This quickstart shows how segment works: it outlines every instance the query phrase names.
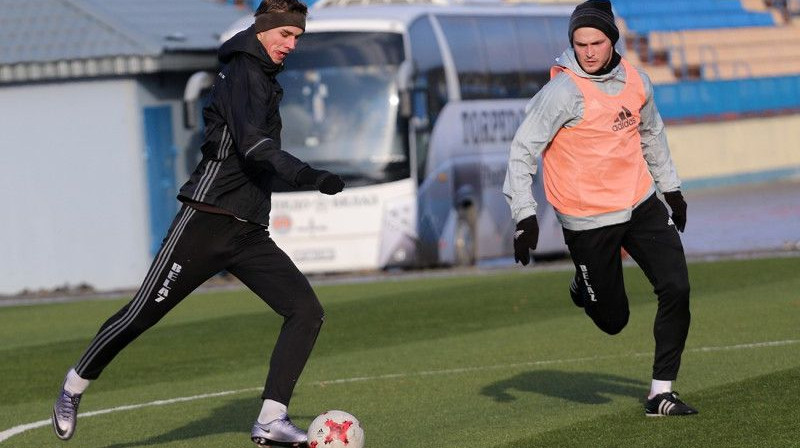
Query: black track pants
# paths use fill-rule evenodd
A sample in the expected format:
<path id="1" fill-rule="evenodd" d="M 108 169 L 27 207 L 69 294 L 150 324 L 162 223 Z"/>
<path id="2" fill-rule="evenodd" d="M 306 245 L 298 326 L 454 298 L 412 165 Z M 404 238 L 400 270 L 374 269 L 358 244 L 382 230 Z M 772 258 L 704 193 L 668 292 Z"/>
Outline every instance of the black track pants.
<path id="1" fill-rule="evenodd" d="M 239 279 L 276 312 L 285 318 L 271 357 L 270 368 L 262 398 L 271 399 L 288 405 L 295 385 L 310 355 L 323 321 L 323 309 L 304 275 L 299 271 L 291 260 L 272 240 L 265 227 L 240 221 L 231 216 L 205 213 L 183 206 L 173 222 L 140 288 L 132 300 L 104 323 L 74 368 L 80 376 L 87 379 L 95 379 L 120 351 L 142 333 L 155 324 L 183 299 L 205 281 L 222 270 L 226 270 Z"/>
<path id="2" fill-rule="evenodd" d="M 686 261 L 682 245 L 676 229 L 670 222 L 666 207 L 654 194 L 635 209 L 629 222 L 585 231 L 571 231 L 564 228 L 564 236 L 576 268 L 584 282 L 583 286 L 588 295 L 585 305 L 585 311 L 600 329 L 612 335 L 620 332 L 628 322 L 629 307 L 624 285 L 621 257 L 621 248 L 625 249 L 641 268 L 653 286 L 658 299 L 658 307 L 654 323 L 655 353 L 653 368 L 653 380 L 676 380 L 690 324 L 689 298 L 690 290 Z"/>

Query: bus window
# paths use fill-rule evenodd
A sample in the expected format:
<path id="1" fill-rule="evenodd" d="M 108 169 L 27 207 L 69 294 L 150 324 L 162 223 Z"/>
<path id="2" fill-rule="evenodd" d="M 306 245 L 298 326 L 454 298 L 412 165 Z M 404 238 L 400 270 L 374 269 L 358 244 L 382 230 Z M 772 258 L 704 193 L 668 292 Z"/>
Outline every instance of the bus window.
<path id="1" fill-rule="evenodd" d="M 547 70 L 540 72 L 539 67 L 548 66 L 558 53 L 550 54 L 553 44 L 547 35 L 547 29 L 541 29 L 543 24 L 547 26 L 547 19 L 536 17 L 517 18 L 496 16 L 476 17 L 468 17 L 440 16 L 439 20 L 452 52 L 459 78 L 462 99 L 517 98 L 528 98 L 546 82 Z M 537 25 L 540 29 L 532 31 L 537 38 L 532 40 L 530 31 L 521 32 L 522 27 Z"/>
<path id="2" fill-rule="evenodd" d="M 463 100 L 493 98 L 490 80 L 487 57 L 476 18 L 461 16 L 439 16 L 438 19 L 449 45 L 458 74 L 461 96 Z"/>
<path id="3" fill-rule="evenodd" d="M 477 22 L 482 42 L 484 56 L 490 76 L 490 94 L 492 98 L 520 98 L 525 96 L 521 94 L 521 67 L 519 59 L 519 42 L 513 32 L 513 25 L 510 17 L 480 17 Z"/>
<path id="4" fill-rule="evenodd" d="M 282 141 L 284 149 L 317 168 L 330 170 L 341 175 L 349 186 L 369 185 L 407 178 L 410 173 L 407 137 L 407 131 L 398 118 L 399 94 L 397 84 L 398 67 L 404 58 L 402 35 L 397 33 L 365 32 L 325 32 L 304 34 L 303 41 L 291 55 L 291 62 L 278 77 L 285 92 L 281 108 L 283 126 Z M 277 183 L 274 187 L 277 192 L 284 189 Z"/>
<path id="5" fill-rule="evenodd" d="M 521 44 L 519 48 L 522 67 L 521 80 L 522 78 L 521 97 L 531 97 L 540 90 L 543 85 L 549 80 L 549 68 L 555 64 L 555 59 L 569 46 L 568 35 L 568 17 L 517 17 L 512 19 L 517 38 Z"/>

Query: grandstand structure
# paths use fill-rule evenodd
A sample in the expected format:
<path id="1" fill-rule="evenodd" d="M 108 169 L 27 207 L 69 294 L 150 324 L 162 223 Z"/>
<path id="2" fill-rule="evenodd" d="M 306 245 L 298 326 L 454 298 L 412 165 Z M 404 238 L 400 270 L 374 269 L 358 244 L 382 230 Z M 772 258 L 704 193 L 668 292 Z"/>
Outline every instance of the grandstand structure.
<path id="1" fill-rule="evenodd" d="M 653 80 L 665 118 L 674 120 L 711 119 L 800 110 L 800 25 L 794 22 L 786 2 L 770 0 L 675 0 L 668 2 L 655 2 L 632 0 L 612 0 L 627 51 L 626 57 L 644 68 Z"/>
<path id="2" fill-rule="evenodd" d="M 800 11 L 800 1 L 758 0 L 674 0 L 667 2 L 632 0 L 612 0 L 628 59 L 645 69 L 654 83 L 654 92 L 662 118 L 673 123 L 670 129 L 670 144 L 676 164 L 680 166 L 686 186 L 696 187 L 766 181 L 800 176 L 800 155 L 796 149 L 800 143 L 800 135 L 790 130 L 800 127 L 800 24 L 796 16 Z"/>
<path id="3" fill-rule="evenodd" d="M 645 69 L 654 84 L 662 115 L 669 121 L 701 121 L 800 111 L 800 0 L 680 0 L 662 1 L 640 0 L 611 0 L 624 43 L 625 57 L 634 64 Z M 579 4 L 582 0 L 516 0 L 543 3 Z"/>
<path id="4" fill-rule="evenodd" d="M 785 14 L 776 7 L 768 7 L 764 0 L 679 0 L 667 3 L 653 3 L 618 0 L 614 3 L 625 29 L 626 43 L 643 62 L 654 67 L 657 82 L 671 82 L 681 79 L 735 79 L 756 76 L 776 76 L 800 73 L 800 26 L 795 26 Z"/>

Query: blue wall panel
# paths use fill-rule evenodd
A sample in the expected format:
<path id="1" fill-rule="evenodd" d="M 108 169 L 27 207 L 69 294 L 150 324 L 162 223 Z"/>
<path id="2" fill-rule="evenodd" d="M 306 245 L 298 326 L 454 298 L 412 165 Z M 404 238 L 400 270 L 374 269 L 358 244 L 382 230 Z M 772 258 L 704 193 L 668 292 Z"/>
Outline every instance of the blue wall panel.
<path id="1" fill-rule="evenodd" d="M 174 165 L 177 152 L 174 142 L 171 110 L 170 106 L 144 107 L 145 141 L 146 145 L 145 152 L 148 176 L 148 187 L 150 211 L 151 254 L 156 254 L 177 209 L 176 190 L 176 181 Z"/>
<path id="2" fill-rule="evenodd" d="M 800 76 L 759 78 L 713 81 L 688 81 L 670 84 L 659 84 L 654 86 L 655 99 L 662 117 L 667 120 L 680 120 L 705 119 L 719 117 L 758 114 L 766 114 L 790 110 L 800 110 Z"/>

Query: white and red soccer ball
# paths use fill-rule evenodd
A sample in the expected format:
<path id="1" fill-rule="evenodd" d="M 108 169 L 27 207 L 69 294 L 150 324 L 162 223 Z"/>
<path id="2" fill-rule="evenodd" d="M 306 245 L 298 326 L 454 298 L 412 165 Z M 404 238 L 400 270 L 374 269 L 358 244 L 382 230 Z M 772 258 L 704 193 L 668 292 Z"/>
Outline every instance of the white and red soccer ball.
<path id="1" fill-rule="evenodd" d="M 364 432 L 360 425 L 359 420 L 351 414 L 340 410 L 330 410 L 321 414 L 314 419 L 310 425 L 308 431 L 308 442 L 309 448 L 364 448 Z"/>

